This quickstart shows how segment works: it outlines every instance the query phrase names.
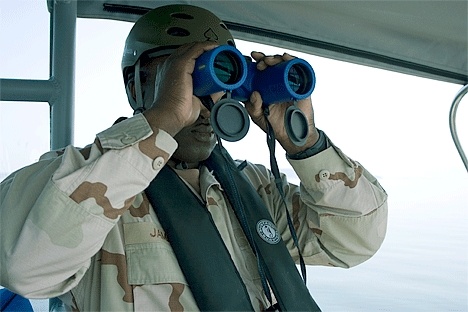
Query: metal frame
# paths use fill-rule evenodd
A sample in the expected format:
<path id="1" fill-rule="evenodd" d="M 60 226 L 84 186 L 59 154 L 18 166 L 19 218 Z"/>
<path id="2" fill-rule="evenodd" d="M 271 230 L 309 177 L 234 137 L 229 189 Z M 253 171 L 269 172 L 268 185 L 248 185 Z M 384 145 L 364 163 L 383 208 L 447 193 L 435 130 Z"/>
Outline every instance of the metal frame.
<path id="1" fill-rule="evenodd" d="M 61 148 L 73 143 L 74 137 L 75 77 L 75 49 L 76 35 L 77 1 L 55 0 L 52 5 L 50 19 L 50 41 L 49 80 L 0 79 L 0 100 L 9 101 L 48 102 L 50 107 L 50 150 Z M 50 298 L 49 303 L 49 311 L 64 311 L 62 303 L 58 298 Z"/>
<path id="2" fill-rule="evenodd" d="M 466 169 L 468 172 L 468 161 L 458 138 L 456 127 L 456 114 L 458 107 L 459 103 L 468 92 L 468 84 L 463 87 L 463 88 L 459 90 L 452 103 L 450 110 L 449 124 L 452 138 L 459 154 Z"/>
<path id="3" fill-rule="evenodd" d="M 5 101 L 15 101 L 48 102 L 50 107 L 50 149 L 56 149 L 61 148 L 73 143 L 74 131 L 74 108 L 75 98 L 74 94 L 75 82 L 75 53 L 76 31 L 77 5 L 77 1 L 55 0 L 52 6 L 50 25 L 50 76 L 49 80 L 0 79 L 1 92 L 0 93 L 0 100 Z"/>

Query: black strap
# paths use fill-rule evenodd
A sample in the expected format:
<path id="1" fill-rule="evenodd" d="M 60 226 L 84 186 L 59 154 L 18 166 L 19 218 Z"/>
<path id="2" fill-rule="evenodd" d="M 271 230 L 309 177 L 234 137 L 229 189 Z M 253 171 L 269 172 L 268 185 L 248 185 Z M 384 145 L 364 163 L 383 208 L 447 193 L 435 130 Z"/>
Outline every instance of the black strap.
<path id="1" fill-rule="evenodd" d="M 188 188 L 172 169 L 166 165 L 158 174 L 145 191 L 167 235 L 182 270 L 199 308 L 203 311 L 249 311 L 253 310 L 247 290 L 219 233 L 212 219 L 211 215 L 204 205 Z"/>
<path id="2" fill-rule="evenodd" d="M 199 308 L 203 311 L 249 311 L 253 310 L 246 288 L 218 231 L 209 212 L 201 201 L 188 188 L 172 169 L 165 165 L 147 189 L 146 193 L 165 231 Z M 283 241 L 279 239 L 272 244 L 263 239 L 257 231 L 257 225 L 268 222 L 273 225 L 269 211 L 244 174 L 238 169 L 226 150 L 219 143 L 205 164 L 212 170 L 223 188 L 257 257 L 260 269 L 265 274 L 282 311 L 320 311 L 302 279 Z"/>
<path id="3" fill-rule="evenodd" d="M 246 176 L 239 170 L 227 151 L 218 143 L 206 163 L 209 169 L 213 170 L 215 176 L 225 190 L 228 198 L 236 214 L 253 250 L 257 250 L 257 257 L 264 269 L 270 285 L 282 311 L 321 311 L 311 296 L 296 267 L 284 242 L 280 238 L 276 243 L 269 242 L 261 237 L 261 233 L 257 231 L 257 227 L 266 221 L 272 223 L 271 216 L 264 203 Z M 247 233 L 254 233 L 248 236 Z"/>
<path id="4" fill-rule="evenodd" d="M 293 241 L 298 253 L 299 257 L 299 261 L 302 277 L 305 284 L 306 284 L 307 280 L 305 261 L 304 261 L 297 237 L 289 211 L 288 211 L 281 177 L 278 165 L 275 157 L 276 151 L 276 140 L 274 131 L 268 119 L 269 111 L 269 107 L 264 107 L 264 113 L 267 129 L 267 144 L 269 149 L 270 155 L 270 167 L 275 179 L 276 188 L 280 194 L 287 219 L 288 227 L 290 231 Z"/>

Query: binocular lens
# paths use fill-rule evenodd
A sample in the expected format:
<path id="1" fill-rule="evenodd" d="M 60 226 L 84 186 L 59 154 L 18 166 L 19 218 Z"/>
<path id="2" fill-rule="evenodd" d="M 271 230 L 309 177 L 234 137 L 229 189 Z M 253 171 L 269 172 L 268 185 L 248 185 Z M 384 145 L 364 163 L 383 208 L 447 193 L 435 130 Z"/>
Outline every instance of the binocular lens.
<path id="1" fill-rule="evenodd" d="M 193 79 L 193 91 L 195 96 L 206 96 L 221 91 L 231 91 L 240 87 L 245 80 L 247 75 L 247 65 L 245 60 L 241 53 L 234 47 L 227 45 L 223 45 L 215 48 L 200 55 L 195 62 L 195 67 L 192 75 Z"/>
<path id="2" fill-rule="evenodd" d="M 302 64 L 293 64 L 289 70 L 288 75 L 288 83 L 291 89 L 296 93 L 300 95 L 307 93 L 311 86 L 311 77 L 308 76 L 308 71 L 304 68 Z"/>
<path id="3" fill-rule="evenodd" d="M 216 75 L 218 79 L 222 82 L 226 84 L 236 84 L 241 79 L 243 71 L 242 64 L 239 64 L 237 56 L 229 51 L 222 51 L 216 55 L 213 66 Z"/>

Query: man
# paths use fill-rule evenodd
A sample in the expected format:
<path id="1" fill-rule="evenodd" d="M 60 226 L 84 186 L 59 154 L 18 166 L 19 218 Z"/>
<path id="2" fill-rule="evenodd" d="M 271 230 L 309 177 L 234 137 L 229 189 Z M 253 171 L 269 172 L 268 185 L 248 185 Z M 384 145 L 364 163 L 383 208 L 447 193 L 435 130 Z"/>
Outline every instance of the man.
<path id="1" fill-rule="evenodd" d="M 262 264 L 258 265 L 257 257 L 272 257 L 248 243 L 256 234 L 250 235 L 234 211 L 238 205 L 229 201 L 231 195 L 227 185 L 222 185 L 207 166 L 216 146 L 216 137 L 210 124 L 210 112 L 193 93 L 192 74 L 196 59 L 203 53 L 223 44 L 234 45 L 231 34 L 218 18 L 206 10 L 186 5 L 171 5 L 154 9 L 138 20 L 128 36 L 122 63 L 125 84 L 130 103 L 137 114 L 98 134 L 94 143 L 83 150 L 70 146 L 60 153 L 50 152 L 37 163 L 16 172 L 1 183 L 1 285 L 30 298 L 59 297 L 66 306 L 80 310 L 110 310 L 114 311 L 139 310 L 198 310 L 208 299 L 200 299 L 198 293 L 211 297 L 202 280 L 194 280 L 190 272 L 210 268 L 215 271 L 226 263 L 210 263 L 209 258 L 216 255 L 185 254 L 175 250 L 185 242 L 168 235 L 174 218 L 162 222 L 161 211 L 174 208 L 153 203 L 149 192 L 145 192 L 150 182 L 171 168 L 184 180 L 176 191 L 185 200 L 186 193 L 194 194 L 212 220 L 245 291 L 252 310 L 261 311 L 275 303 L 268 289 L 284 281 L 265 280 Z M 272 105 L 268 119 L 292 166 L 301 180 L 300 187 L 288 183 L 283 175 L 281 182 L 285 201 L 292 218 L 293 230 L 289 228 L 281 194 L 275 187 L 275 179 L 265 167 L 248 163 L 242 171 L 276 225 L 267 224 L 266 236 L 280 234 L 288 251 L 297 263 L 302 256 L 306 263 L 344 267 L 354 266 L 370 258 L 379 248 L 385 235 L 387 215 L 386 194 L 374 177 L 357 162 L 350 159 L 331 143 L 323 132 L 315 128 L 311 101 L 309 97 L 297 104 L 309 119 L 309 135 L 304 146 L 299 147 L 292 143 L 284 130 L 283 115 L 290 102 Z M 253 121 L 262 129 L 266 129 L 261 93 L 254 92 L 245 105 Z M 267 56 L 254 51 L 252 55 L 260 71 L 293 57 L 286 54 L 282 56 Z M 156 189 L 155 199 L 171 200 L 168 188 Z M 205 268 L 189 266 L 204 256 Z M 190 217 L 184 214 L 176 217 L 190 225 Z M 224 95 L 220 92 L 210 96 L 215 103 Z M 234 281 L 228 279 L 219 281 L 219 288 Z M 201 228 L 188 236 L 200 236 L 205 229 Z M 267 265 L 266 270 L 286 270 L 286 267 L 272 268 Z M 221 301 L 237 294 L 225 293 Z M 216 240 L 209 238 L 206 245 Z M 188 207 L 188 213 L 197 207 Z"/>

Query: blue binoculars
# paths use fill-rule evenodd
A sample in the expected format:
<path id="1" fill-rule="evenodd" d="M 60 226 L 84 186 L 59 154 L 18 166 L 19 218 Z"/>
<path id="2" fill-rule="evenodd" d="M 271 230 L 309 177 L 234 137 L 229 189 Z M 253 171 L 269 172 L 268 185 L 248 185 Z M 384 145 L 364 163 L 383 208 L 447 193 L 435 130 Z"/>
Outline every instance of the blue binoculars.
<path id="1" fill-rule="evenodd" d="M 257 70 L 256 63 L 246 59 L 236 48 L 227 45 L 223 45 L 202 54 L 196 61 L 195 69 L 193 74 L 194 92 L 195 96 L 206 96 L 221 91 L 232 91 L 231 98 L 241 101 L 248 100 L 253 91 L 259 91 L 265 105 L 281 102 L 304 99 L 311 95 L 315 86 L 315 74 L 310 64 L 304 60 L 297 58 L 277 64 L 264 70 Z"/>
<path id="2" fill-rule="evenodd" d="M 216 103 L 211 109 L 211 123 L 216 134 L 227 141 L 237 141 L 243 138 L 249 130 L 249 118 L 245 108 L 238 102 L 248 100 L 253 91 L 257 91 L 261 94 L 264 106 L 280 102 L 293 101 L 304 99 L 310 96 L 315 86 L 315 74 L 309 63 L 302 59 L 296 58 L 289 61 L 285 61 L 260 71 L 256 67 L 256 63 L 245 57 L 234 47 L 227 45 L 223 45 L 202 54 L 196 61 L 193 75 L 193 91 L 195 96 L 204 97 L 222 91 L 227 91 L 227 97 Z M 299 109 L 293 105 L 286 111 L 285 120 L 285 126 L 290 138 L 299 147 L 305 143 L 308 133 L 308 124 L 307 119 Z"/>

